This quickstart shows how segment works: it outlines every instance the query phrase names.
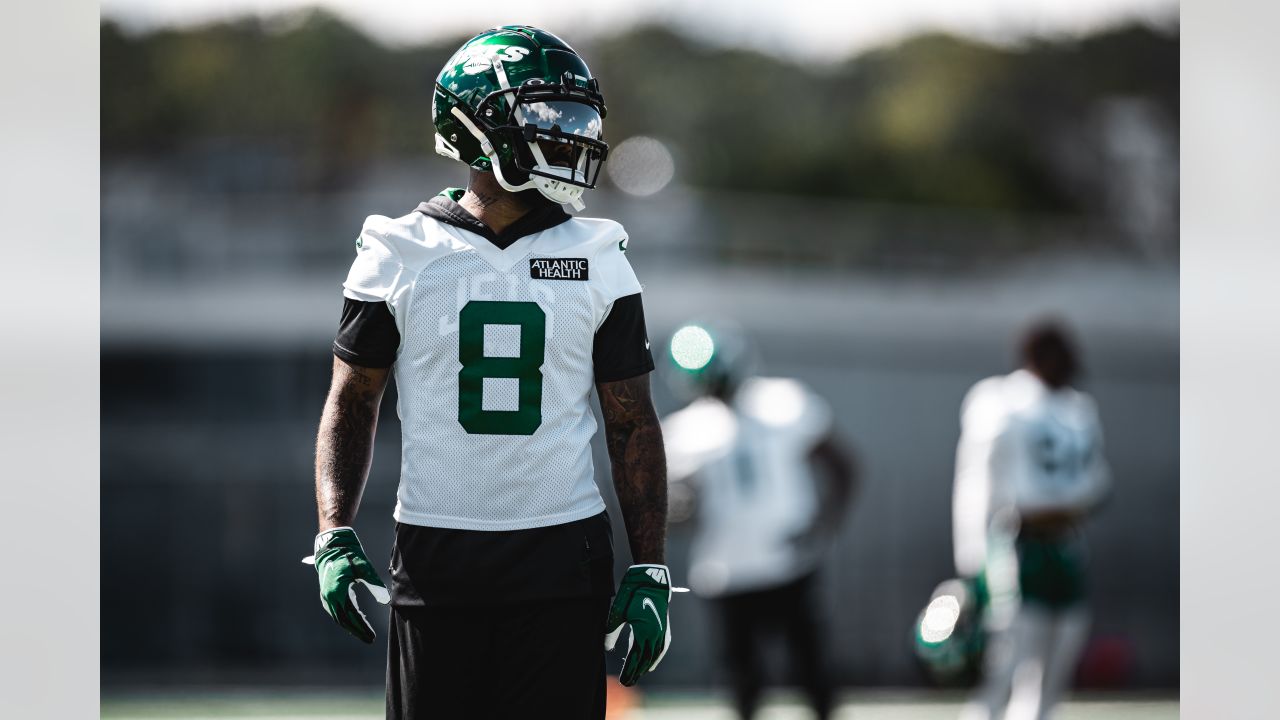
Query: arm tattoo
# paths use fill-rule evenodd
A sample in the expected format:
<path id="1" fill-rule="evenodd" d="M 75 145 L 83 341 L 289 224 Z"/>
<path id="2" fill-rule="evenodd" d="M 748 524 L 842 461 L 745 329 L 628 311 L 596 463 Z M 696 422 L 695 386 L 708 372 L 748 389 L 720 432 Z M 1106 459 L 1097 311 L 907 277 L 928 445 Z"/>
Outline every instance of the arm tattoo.
<path id="1" fill-rule="evenodd" d="M 374 438 L 381 399 L 387 382 L 388 370 L 353 366 L 335 358 L 332 383 L 322 415 L 317 438 L 315 475 L 317 508 L 320 529 L 351 525 L 359 505 L 372 459 Z"/>
<path id="2" fill-rule="evenodd" d="M 606 443 L 610 457 L 614 483 L 627 531 L 634 564 L 663 564 L 665 560 L 665 541 L 667 518 L 667 495 L 666 462 L 660 425 L 650 398 L 648 374 L 622 381 L 597 384 L 605 426 Z"/>

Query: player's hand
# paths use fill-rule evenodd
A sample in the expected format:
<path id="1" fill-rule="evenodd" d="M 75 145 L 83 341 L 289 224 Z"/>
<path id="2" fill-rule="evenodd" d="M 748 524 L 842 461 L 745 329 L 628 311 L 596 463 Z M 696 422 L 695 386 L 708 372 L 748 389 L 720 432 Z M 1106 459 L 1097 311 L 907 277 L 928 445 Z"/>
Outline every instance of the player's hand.
<path id="1" fill-rule="evenodd" d="M 375 632 L 356 602 L 355 584 L 363 584 L 380 604 L 387 604 L 390 598 L 388 591 L 369 561 L 353 529 L 341 526 L 316 535 L 314 555 L 302 559 L 304 563 L 315 565 L 319 578 L 321 603 L 325 610 L 340 626 L 365 643 L 373 643 Z"/>
<path id="2" fill-rule="evenodd" d="M 686 588 L 671 588 L 670 573 L 666 565 L 632 565 L 624 575 L 608 615 L 605 644 L 606 650 L 612 650 L 625 624 L 631 627 L 628 650 L 619 679 L 623 686 L 633 686 L 642 675 L 657 668 L 670 645 L 671 637 L 668 608 L 673 590 L 683 592 Z"/>

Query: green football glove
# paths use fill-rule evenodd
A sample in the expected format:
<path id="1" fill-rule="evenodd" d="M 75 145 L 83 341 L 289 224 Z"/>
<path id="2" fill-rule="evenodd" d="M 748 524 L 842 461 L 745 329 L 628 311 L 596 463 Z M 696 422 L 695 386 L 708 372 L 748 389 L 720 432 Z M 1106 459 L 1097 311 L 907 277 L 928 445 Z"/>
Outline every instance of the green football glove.
<path id="1" fill-rule="evenodd" d="M 321 603 L 326 612 L 344 629 L 366 643 L 373 643 L 375 632 L 356 602 L 355 584 L 363 584 L 378 603 L 389 604 L 390 594 L 366 556 L 354 530 L 349 527 L 339 527 L 320 533 L 315 538 L 314 555 L 302 559 L 304 563 L 315 565 L 319 578 Z"/>
<path id="2" fill-rule="evenodd" d="M 631 629 L 627 654 L 618 680 L 625 686 L 633 686 L 642 675 L 657 668 L 670 645 L 671 637 L 668 610 L 672 592 L 686 592 L 686 588 L 671 588 L 669 569 L 664 565 L 632 565 L 624 575 L 608 615 L 605 643 L 606 650 L 613 650 L 624 624 L 629 624 Z"/>

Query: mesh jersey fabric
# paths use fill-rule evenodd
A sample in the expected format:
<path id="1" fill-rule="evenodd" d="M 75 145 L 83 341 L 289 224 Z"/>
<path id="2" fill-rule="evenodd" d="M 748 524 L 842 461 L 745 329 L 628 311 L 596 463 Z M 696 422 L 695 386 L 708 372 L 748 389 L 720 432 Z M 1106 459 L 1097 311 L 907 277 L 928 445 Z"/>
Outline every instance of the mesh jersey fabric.
<path id="1" fill-rule="evenodd" d="M 369 216 L 357 241 L 357 255 L 343 288 L 346 298 L 387 302 L 401 336 L 394 367 L 402 432 L 402 462 L 395 517 L 400 523 L 467 530 L 516 530 L 571 522 L 602 512 L 604 505 L 595 484 L 590 442 L 597 425 L 588 403 L 594 380 L 592 357 L 594 336 L 616 299 L 642 290 L 624 254 L 626 233 L 618 222 L 578 217 L 524 237 L 501 249 L 474 233 L 417 212 L 398 218 Z M 587 261 L 586 279 L 534 279 L 530 260 L 565 258 Z"/>
<path id="2" fill-rule="evenodd" d="M 618 298 L 594 336 L 593 345 L 593 366 L 596 383 L 616 382 L 652 372 L 654 364 L 649 348 L 642 301 L 639 293 Z M 390 368 L 394 363 L 401 340 L 395 319 L 384 301 L 370 302 L 344 297 L 338 333 L 332 345 L 333 354 L 348 364 L 372 368 Z"/>
<path id="3" fill-rule="evenodd" d="M 793 541 L 808 531 L 817 518 L 818 489 L 809 462 L 810 451 L 830 432 L 833 417 L 827 403 L 797 380 L 781 378 L 752 378 L 743 383 L 730 404 L 705 396 L 662 420 L 670 477 L 692 477 L 699 491 L 697 528 L 691 549 L 690 584 L 702 596 L 715 597 L 779 586 L 814 570 L 819 558 Z"/>

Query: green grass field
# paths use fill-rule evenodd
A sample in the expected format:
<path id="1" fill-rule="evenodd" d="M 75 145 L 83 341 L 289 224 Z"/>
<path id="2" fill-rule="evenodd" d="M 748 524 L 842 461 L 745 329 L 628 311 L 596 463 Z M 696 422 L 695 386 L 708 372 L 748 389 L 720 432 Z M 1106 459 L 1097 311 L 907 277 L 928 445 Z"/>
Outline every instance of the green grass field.
<path id="1" fill-rule="evenodd" d="M 163 718 L 194 720 L 233 718 L 254 718 L 276 720 L 370 720 L 384 717 L 381 692 L 354 693 L 274 691 L 242 691 L 175 693 L 171 691 L 103 696 L 100 717 L 113 720 L 152 720 Z M 962 697 L 954 694 L 875 691 L 847 694 L 836 717 L 841 720 L 949 720 L 956 718 Z M 1177 720 L 1178 702 L 1172 697 L 1101 695 L 1074 699 L 1058 715 L 1056 720 Z M 616 720 L 735 720 L 728 704 L 720 696 L 679 693 L 651 693 L 637 700 L 635 707 Z M 812 716 L 786 694 L 777 694 L 760 714 L 760 720 L 804 720 Z"/>

